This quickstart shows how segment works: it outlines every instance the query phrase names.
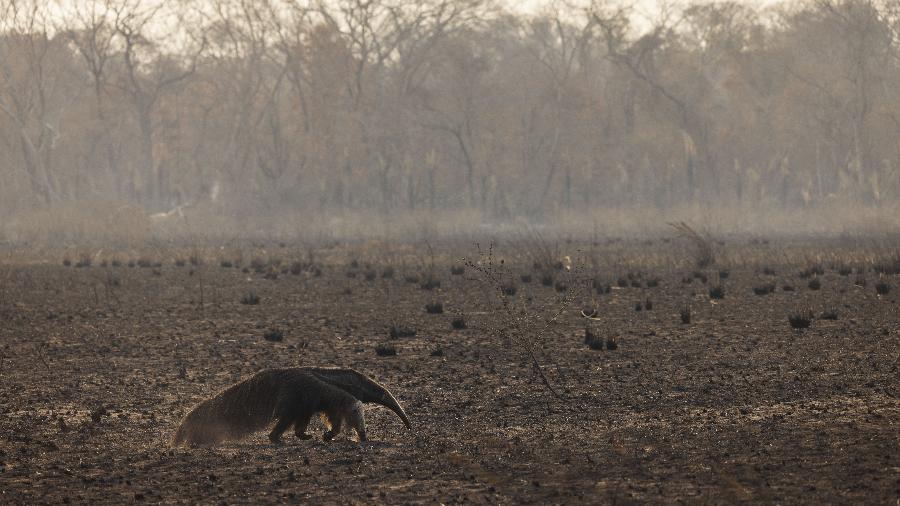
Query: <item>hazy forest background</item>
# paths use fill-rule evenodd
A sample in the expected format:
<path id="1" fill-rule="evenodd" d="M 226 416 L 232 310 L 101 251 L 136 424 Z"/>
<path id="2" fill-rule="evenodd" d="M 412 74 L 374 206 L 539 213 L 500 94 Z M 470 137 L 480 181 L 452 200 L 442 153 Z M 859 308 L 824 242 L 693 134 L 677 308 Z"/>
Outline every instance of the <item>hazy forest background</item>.
<path id="1" fill-rule="evenodd" d="M 141 238 L 156 232 L 233 235 L 298 233 L 306 227 L 351 235 L 410 225 L 453 231 L 524 221 L 595 230 L 599 227 L 648 228 L 678 218 L 734 230 L 822 230 L 897 229 L 900 209 L 900 0 L 783 2 L 763 8 L 731 2 L 673 4 L 656 10 L 597 0 L 581 4 L 544 3 L 526 12 L 483 0 L 186 0 L 162 3 L 136 0 L 0 0 L 0 242 L 122 236 Z"/>

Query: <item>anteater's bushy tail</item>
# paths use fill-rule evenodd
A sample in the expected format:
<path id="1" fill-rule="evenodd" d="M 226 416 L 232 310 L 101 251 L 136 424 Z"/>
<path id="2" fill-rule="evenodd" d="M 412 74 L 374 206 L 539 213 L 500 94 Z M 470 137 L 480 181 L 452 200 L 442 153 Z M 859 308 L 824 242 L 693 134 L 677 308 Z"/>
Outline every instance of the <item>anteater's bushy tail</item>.
<path id="1" fill-rule="evenodd" d="M 278 379 L 265 370 L 248 379 L 235 384 L 213 397 L 198 404 L 183 418 L 173 437 L 172 445 L 212 445 L 223 441 L 240 439 L 264 428 L 272 422 L 273 414 L 279 391 Z"/>

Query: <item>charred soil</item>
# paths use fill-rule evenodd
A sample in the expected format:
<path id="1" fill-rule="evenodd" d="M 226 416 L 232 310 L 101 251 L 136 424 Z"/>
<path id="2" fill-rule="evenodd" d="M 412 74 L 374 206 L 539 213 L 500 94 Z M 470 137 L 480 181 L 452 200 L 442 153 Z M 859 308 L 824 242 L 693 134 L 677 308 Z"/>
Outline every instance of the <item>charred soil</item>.
<path id="1" fill-rule="evenodd" d="M 900 286 L 900 276 L 877 273 L 864 263 L 854 264 L 855 276 L 841 275 L 835 266 L 853 264 L 856 254 L 828 244 L 730 244 L 716 265 L 701 269 L 710 282 L 685 283 L 696 269 L 666 242 L 559 246 L 574 259 L 587 250 L 604 260 L 589 272 L 553 272 L 571 290 L 598 278 L 612 290 L 583 290 L 569 301 L 552 286 L 522 282 L 514 292 L 500 295 L 472 269 L 450 274 L 469 247 L 458 243 L 425 268 L 426 249 L 410 244 L 389 255 L 368 245 L 321 248 L 316 264 L 291 270 L 291 246 L 273 247 L 283 258 L 246 271 L 212 252 L 196 265 L 176 265 L 176 253 L 159 255 L 157 268 L 128 267 L 128 255 L 82 267 L 11 254 L 0 266 L 0 503 L 247 502 L 432 502 L 453 503 L 804 502 L 893 504 L 900 495 L 899 290 L 876 294 L 876 282 Z M 389 410 L 371 406 L 366 413 L 370 442 L 359 444 L 345 435 L 327 444 L 317 420 L 309 428 L 316 438 L 305 442 L 286 434 L 282 446 L 270 445 L 265 430 L 243 440 L 209 448 L 170 448 L 169 441 L 182 416 L 197 402 L 264 368 L 311 365 L 353 367 L 389 387 L 408 413 L 415 429 L 407 430 Z M 562 400 L 545 389 L 517 333 L 534 329 L 506 328 L 496 312 L 502 296 L 543 322 L 562 309 L 533 339 L 540 363 Z M 510 256 L 503 265 L 509 280 L 544 275 L 529 260 Z M 811 291 L 801 276 L 811 254 L 822 258 L 821 288 Z M 370 271 L 397 270 L 398 276 L 350 276 L 349 257 L 371 264 Z M 586 345 L 583 307 L 596 308 L 591 332 L 615 349 Z M 789 314 L 809 311 L 817 316 L 806 329 L 791 328 Z M 403 278 L 412 275 L 441 282 L 427 290 Z M 616 280 L 632 272 L 648 282 L 616 286 Z M 651 300 L 653 310 L 634 311 L 635 301 Z M 441 300 L 443 313 L 428 313 L 423 306 Z M 764 284 L 779 287 L 761 297 L 753 289 Z M 724 297 L 710 299 L 709 288 L 722 285 Z M 833 308 L 840 318 L 823 320 L 816 315 Z M 412 336 L 390 332 L 397 327 L 416 329 Z M 252 292 L 259 303 L 241 303 Z M 463 317 L 464 329 L 450 324 Z"/>

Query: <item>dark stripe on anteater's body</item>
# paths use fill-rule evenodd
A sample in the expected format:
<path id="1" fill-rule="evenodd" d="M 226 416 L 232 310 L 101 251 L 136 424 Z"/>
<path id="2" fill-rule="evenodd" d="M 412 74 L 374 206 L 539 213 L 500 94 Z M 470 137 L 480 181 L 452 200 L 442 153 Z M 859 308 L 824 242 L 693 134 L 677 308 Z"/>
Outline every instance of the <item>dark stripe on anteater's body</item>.
<path id="1" fill-rule="evenodd" d="M 349 368 L 303 367 L 299 369 L 312 374 L 324 382 L 340 388 L 352 395 L 361 402 L 368 403 L 377 403 L 392 410 L 403 421 L 407 428 L 412 428 L 411 423 L 405 412 L 399 403 L 387 388 L 361 373 Z"/>

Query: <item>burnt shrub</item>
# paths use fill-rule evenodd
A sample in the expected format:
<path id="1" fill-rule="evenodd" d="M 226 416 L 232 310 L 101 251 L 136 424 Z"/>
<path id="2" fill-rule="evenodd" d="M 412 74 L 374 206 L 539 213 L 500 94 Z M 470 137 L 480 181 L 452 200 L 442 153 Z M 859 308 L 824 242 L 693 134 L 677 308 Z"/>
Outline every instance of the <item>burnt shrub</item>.
<path id="1" fill-rule="evenodd" d="M 651 278 L 646 281 L 646 286 L 649 288 L 653 288 L 658 287 L 660 280 L 659 278 Z"/>
<path id="2" fill-rule="evenodd" d="M 814 278 L 810 280 L 808 284 L 808 288 L 812 290 L 819 290 L 821 287 L 821 282 L 818 278 Z"/>
<path id="3" fill-rule="evenodd" d="M 709 289 L 709 295 L 710 299 L 723 299 L 725 295 L 724 287 L 720 286 L 716 286 Z"/>
<path id="4" fill-rule="evenodd" d="M 880 282 L 875 285 L 876 294 L 881 295 L 886 295 L 890 292 L 891 288 L 891 287 L 888 283 L 884 282 Z"/>
<path id="5" fill-rule="evenodd" d="M 759 296 L 763 296 L 769 294 L 774 293 L 775 289 L 775 284 L 767 284 L 759 286 L 753 288 L 754 293 Z"/>
<path id="6" fill-rule="evenodd" d="M 424 290 L 430 291 L 441 286 L 441 281 L 432 276 L 428 275 L 420 284 L 420 288 Z"/>
<path id="7" fill-rule="evenodd" d="M 645 302 L 644 307 L 648 311 L 653 309 L 653 304 L 651 300 L 649 299 L 648 298 Z"/>
<path id="8" fill-rule="evenodd" d="M 634 310 L 638 312 L 643 310 L 643 306 L 641 302 L 637 302 L 634 306 Z"/>
<path id="9" fill-rule="evenodd" d="M 451 274 L 452 275 L 459 276 L 463 275 L 465 270 L 464 266 L 451 266 L 450 270 Z"/>
<path id="10" fill-rule="evenodd" d="M 138 267 L 143 268 L 148 268 L 152 267 L 153 263 L 148 259 L 144 258 L 139 258 L 136 263 Z"/>
<path id="11" fill-rule="evenodd" d="M 691 323 L 692 313 L 690 308 L 683 308 L 680 312 L 680 317 L 682 324 L 687 324 Z"/>
<path id="12" fill-rule="evenodd" d="M 791 292 L 795 290 L 794 286 L 789 284 L 786 284 L 782 286 L 782 290 L 786 292 Z"/>
<path id="13" fill-rule="evenodd" d="M 607 338 L 606 343 L 606 349 L 612 351 L 612 350 L 616 350 L 618 347 L 618 340 L 615 336 L 611 336 Z"/>
<path id="14" fill-rule="evenodd" d="M 726 279 L 729 277 L 730 273 L 728 270 L 723 270 L 719 271 L 719 278 L 722 279 Z"/>
<path id="15" fill-rule="evenodd" d="M 434 349 L 430 354 L 430 356 L 435 357 L 440 357 L 444 356 L 444 353 L 441 347 Z"/>
<path id="16" fill-rule="evenodd" d="M 504 285 L 501 289 L 503 294 L 507 296 L 514 296 L 517 292 L 517 287 L 514 285 L 510 284 L 508 285 Z"/>
<path id="17" fill-rule="evenodd" d="M 364 278 L 367 282 L 371 282 L 375 280 L 377 276 L 377 272 L 374 270 L 366 270 L 363 274 Z"/>
<path id="18" fill-rule="evenodd" d="M 546 273 L 541 275 L 540 280 L 541 285 L 546 287 L 550 287 L 554 285 L 555 280 L 552 274 Z"/>
<path id="19" fill-rule="evenodd" d="M 434 301 L 425 305 L 425 309 L 428 314 L 443 314 L 443 304 L 440 302 Z"/>
<path id="20" fill-rule="evenodd" d="M 240 299 L 240 303 L 246 305 L 258 305 L 260 302 L 260 297 L 253 292 L 249 292 Z"/>
<path id="21" fill-rule="evenodd" d="M 836 308 L 828 308 L 824 310 L 820 316 L 820 319 L 825 320 L 838 320 L 839 316 Z"/>
<path id="22" fill-rule="evenodd" d="M 806 269 L 805 269 L 798 274 L 803 279 L 809 278 L 815 276 L 819 276 L 824 274 L 824 268 L 819 264 L 812 264 Z"/>
<path id="23" fill-rule="evenodd" d="M 625 288 L 629 286 L 629 280 L 625 278 L 619 277 L 621 278 L 618 278 L 616 283 L 618 287 L 623 288 Z"/>
<path id="24" fill-rule="evenodd" d="M 64 259 L 62 263 L 63 263 L 64 266 L 68 267 L 72 265 L 72 263 L 70 259 L 66 258 L 67 259 Z"/>
<path id="25" fill-rule="evenodd" d="M 852 268 L 846 265 L 839 265 L 837 269 L 838 274 L 842 276 L 849 276 L 852 272 Z"/>
<path id="26" fill-rule="evenodd" d="M 762 269 L 762 273 L 769 276 L 774 276 L 776 275 L 776 271 L 772 268 L 768 266 L 766 266 Z"/>
<path id="27" fill-rule="evenodd" d="M 382 272 L 382 278 L 385 279 L 393 279 L 395 272 L 394 268 L 391 266 L 387 266 Z"/>
<path id="28" fill-rule="evenodd" d="M 256 257 L 251 260 L 249 267 L 258 273 L 262 273 L 265 269 L 266 265 L 266 261 L 259 257 Z"/>
<path id="29" fill-rule="evenodd" d="M 531 274 L 522 274 L 520 277 L 520 281 L 525 284 L 531 283 L 533 278 Z"/>
<path id="30" fill-rule="evenodd" d="M 611 285 L 607 284 L 600 283 L 595 281 L 594 286 L 596 293 L 600 295 L 607 294 L 611 293 Z"/>
<path id="31" fill-rule="evenodd" d="M 283 333 L 279 330 L 273 329 L 265 332 L 263 336 L 266 341 L 275 342 L 279 342 L 283 341 L 284 337 Z"/>
<path id="32" fill-rule="evenodd" d="M 693 278 L 689 276 L 686 276 L 682 278 L 682 283 L 685 284 L 691 284 L 693 280 Z"/>
<path id="33" fill-rule="evenodd" d="M 186 265 L 186 261 L 183 259 L 179 259 L 181 258 L 174 260 L 174 265 L 177 267 L 183 267 Z"/>
<path id="34" fill-rule="evenodd" d="M 455 330 L 463 330 L 467 328 L 467 323 L 463 317 L 458 317 L 451 320 L 451 328 Z"/>
<path id="35" fill-rule="evenodd" d="M 395 347 L 389 344 L 380 344 L 375 347 L 375 351 L 377 356 L 385 357 L 390 356 L 397 356 L 397 351 Z"/>
<path id="36" fill-rule="evenodd" d="M 409 284 L 415 284 L 419 283 L 419 276 L 414 274 L 410 275 L 406 275 L 404 278 L 404 281 Z"/>
<path id="37" fill-rule="evenodd" d="M 788 315 L 789 325 L 794 329 L 804 329 L 809 328 L 813 320 L 813 316 L 812 313 L 807 311 L 808 312 L 800 312 Z"/>
<path id="38" fill-rule="evenodd" d="M 858 275 L 854 281 L 855 286 L 864 287 L 867 285 L 867 281 L 865 277 L 861 275 L 859 277 Z"/>
<path id="39" fill-rule="evenodd" d="M 561 281 L 559 281 L 555 283 L 554 287 L 557 292 L 562 293 L 567 291 L 568 287 L 566 283 Z"/>
<path id="40" fill-rule="evenodd" d="M 873 269 L 875 272 L 887 275 L 893 275 L 900 274 L 900 253 L 896 253 L 893 257 L 884 260 L 873 265 Z"/>
<path id="41" fill-rule="evenodd" d="M 231 268 L 233 267 L 233 263 L 230 261 L 226 260 L 222 260 L 221 262 L 220 260 L 220 267 L 223 268 Z"/>
<path id="42" fill-rule="evenodd" d="M 397 324 L 393 324 L 389 330 L 389 336 L 394 339 L 403 338 L 415 337 L 418 331 L 414 328 Z"/>

